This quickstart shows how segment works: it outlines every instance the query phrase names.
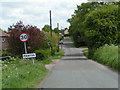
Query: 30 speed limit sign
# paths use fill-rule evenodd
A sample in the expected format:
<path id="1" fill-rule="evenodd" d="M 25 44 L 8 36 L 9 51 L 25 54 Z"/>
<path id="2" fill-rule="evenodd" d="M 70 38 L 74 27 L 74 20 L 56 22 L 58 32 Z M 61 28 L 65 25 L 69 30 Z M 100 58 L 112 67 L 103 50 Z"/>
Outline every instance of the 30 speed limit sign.
<path id="1" fill-rule="evenodd" d="M 28 40 L 28 36 L 27 33 L 21 33 L 19 37 L 20 41 L 22 42 L 26 42 Z"/>

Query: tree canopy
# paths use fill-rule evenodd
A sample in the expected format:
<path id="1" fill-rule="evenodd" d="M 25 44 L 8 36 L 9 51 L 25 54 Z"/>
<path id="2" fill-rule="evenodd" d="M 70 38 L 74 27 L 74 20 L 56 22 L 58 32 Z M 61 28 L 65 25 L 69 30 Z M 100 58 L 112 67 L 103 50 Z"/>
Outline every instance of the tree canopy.
<path id="1" fill-rule="evenodd" d="M 115 3 L 97 2 L 87 2 L 89 3 L 84 3 L 79 6 L 77 6 L 77 10 L 74 11 L 74 13 L 71 18 L 67 20 L 70 24 L 69 31 L 71 35 L 73 38 L 75 45 L 78 47 L 82 45 L 87 45 L 89 49 L 89 51 L 92 50 L 94 50 L 99 47 L 104 45 L 105 44 L 118 44 L 118 27 L 117 29 L 118 23 L 118 4 L 120 3 L 115 2 Z"/>

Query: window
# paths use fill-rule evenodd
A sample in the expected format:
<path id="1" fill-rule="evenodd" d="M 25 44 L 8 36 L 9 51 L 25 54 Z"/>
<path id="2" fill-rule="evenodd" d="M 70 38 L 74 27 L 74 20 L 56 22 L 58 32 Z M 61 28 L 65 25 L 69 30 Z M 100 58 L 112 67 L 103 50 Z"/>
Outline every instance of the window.
<path id="1" fill-rule="evenodd" d="M 1 38 L 2 40 L 0 41 L 5 42 L 5 38 Z"/>

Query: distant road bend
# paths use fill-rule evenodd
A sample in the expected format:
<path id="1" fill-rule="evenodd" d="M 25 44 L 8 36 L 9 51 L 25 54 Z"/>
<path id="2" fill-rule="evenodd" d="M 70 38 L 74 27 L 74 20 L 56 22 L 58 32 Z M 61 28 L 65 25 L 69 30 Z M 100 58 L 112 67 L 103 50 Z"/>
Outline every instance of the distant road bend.
<path id="1" fill-rule="evenodd" d="M 76 48 L 74 47 L 72 42 L 70 38 L 65 38 L 64 40 L 64 44 L 63 46 L 65 53 L 63 57 L 50 71 L 48 75 L 43 81 L 40 85 L 39 88 L 118 88 L 118 73 L 114 71 L 111 70 L 105 66 L 93 61 L 88 59 L 83 55 L 82 50 L 86 48 Z"/>

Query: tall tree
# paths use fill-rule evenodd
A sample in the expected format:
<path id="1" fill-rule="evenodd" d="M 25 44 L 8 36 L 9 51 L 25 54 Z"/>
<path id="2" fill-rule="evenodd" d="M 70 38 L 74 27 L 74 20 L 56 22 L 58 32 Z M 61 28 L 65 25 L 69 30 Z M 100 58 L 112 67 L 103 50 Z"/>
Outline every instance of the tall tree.
<path id="1" fill-rule="evenodd" d="M 105 3 L 101 2 L 102 3 L 95 2 L 91 2 L 87 3 L 83 3 L 79 6 L 77 6 L 77 10 L 75 10 L 74 15 L 73 14 L 71 19 L 68 19 L 68 21 L 70 24 L 69 31 L 73 38 L 74 42 L 76 46 L 86 45 L 86 40 L 85 35 L 84 31 L 85 33 L 85 28 L 84 23 L 83 23 L 85 19 L 89 13 L 90 12 L 94 10 L 98 7 L 99 7 Z"/>
<path id="2" fill-rule="evenodd" d="M 48 32 L 50 31 L 50 26 L 49 25 L 45 25 L 42 29 L 43 31 Z"/>

